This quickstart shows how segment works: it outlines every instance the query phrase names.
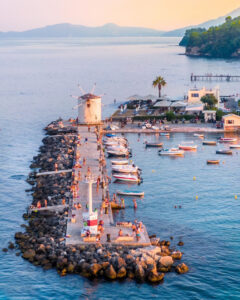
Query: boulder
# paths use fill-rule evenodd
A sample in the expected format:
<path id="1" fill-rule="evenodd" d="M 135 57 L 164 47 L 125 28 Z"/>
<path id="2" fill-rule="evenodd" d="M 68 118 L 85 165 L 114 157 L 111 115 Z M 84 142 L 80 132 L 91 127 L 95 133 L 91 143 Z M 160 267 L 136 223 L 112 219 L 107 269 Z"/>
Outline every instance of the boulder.
<path id="1" fill-rule="evenodd" d="M 25 251 L 22 255 L 22 257 L 29 260 L 33 260 L 36 254 L 36 253 L 33 249 L 29 249 Z"/>
<path id="2" fill-rule="evenodd" d="M 67 267 L 67 272 L 69 273 L 73 273 L 74 272 L 75 266 L 71 263 L 69 263 Z"/>
<path id="3" fill-rule="evenodd" d="M 150 272 L 149 273 L 147 278 L 149 282 L 154 283 L 156 283 L 162 281 L 164 277 L 164 273 L 160 273 L 160 275 L 155 269 Z"/>
<path id="4" fill-rule="evenodd" d="M 91 264 L 90 267 L 90 273 L 94 276 L 96 277 L 98 272 L 100 271 L 102 267 L 101 266 L 100 264 L 94 263 L 95 264 Z"/>
<path id="5" fill-rule="evenodd" d="M 188 266 L 184 263 L 177 265 L 175 269 L 177 273 L 182 274 L 183 274 L 189 271 L 189 270 Z"/>
<path id="6" fill-rule="evenodd" d="M 182 253 L 179 251 L 175 251 L 177 252 L 173 252 L 171 255 L 172 258 L 176 260 L 180 260 L 182 257 Z"/>
<path id="7" fill-rule="evenodd" d="M 180 241 L 179 240 L 178 246 L 183 246 L 184 244 L 184 242 Z"/>
<path id="8" fill-rule="evenodd" d="M 162 257 L 161 257 L 159 261 L 162 266 L 164 267 L 168 267 L 172 266 L 173 262 L 174 262 L 172 257 L 170 256 L 164 256 Z"/>
<path id="9" fill-rule="evenodd" d="M 117 275 L 115 270 L 113 266 L 110 264 L 105 271 L 105 275 L 107 279 L 113 280 L 116 279 Z"/>
<path id="10" fill-rule="evenodd" d="M 117 278 L 121 279 L 122 278 L 126 277 L 127 271 L 126 273 L 126 268 L 124 266 L 120 266 L 122 267 L 118 270 L 117 274 Z"/>
<path id="11" fill-rule="evenodd" d="M 138 263 L 136 266 L 135 271 L 135 276 L 137 280 L 141 282 L 144 281 L 145 277 L 145 272 L 141 264 Z"/>

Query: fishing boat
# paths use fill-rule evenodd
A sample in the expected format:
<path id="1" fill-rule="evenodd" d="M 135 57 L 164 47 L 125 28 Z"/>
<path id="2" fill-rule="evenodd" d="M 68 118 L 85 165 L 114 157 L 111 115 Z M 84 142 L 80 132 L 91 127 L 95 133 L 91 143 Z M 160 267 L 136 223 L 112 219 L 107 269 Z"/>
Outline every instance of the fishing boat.
<path id="1" fill-rule="evenodd" d="M 219 164 L 220 162 L 220 160 L 207 160 L 207 164 Z"/>
<path id="2" fill-rule="evenodd" d="M 237 138 L 220 138 L 217 140 L 221 143 L 230 143 L 238 141 L 237 140 Z"/>
<path id="3" fill-rule="evenodd" d="M 163 143 L 152 143 L 146 142 L 146 147 L 162 147 L 163 145 Z"/>
<path id="4" fill-rule="evenodd" d="M 234 153 L 230 150 L 220 149 L 216 151 L 216 154 L 223 154 L 227 155 L 231 155 Z"/>
<path id="5" fill-rule="evenodd" d="M 182 150 L 180 150 L 176 148 L 172 148 L 170 149 L 165 149 L 159 150 L 159 155 L 166 156 L 182 156 L 184 155 L 184 151 Z"/>
<path id="6" fill-rule="evenodd" d="M 138 176 L 127 174 L 113 174 L 113 177 L 118 180 L 121 181 L 130 182 L 137 183 L 141 181 L 141 180 Z"/>
<path id="7" fill-rule="evenodd" d="M 231 145 L 229 146 L 231 150 L 232 149 L 240 149 L 240 144 L 235 144 L 237 145 Z"/>
<path id="8" fill-rule="evenodd" d="M 111 161 L 112 165 L 128 165 L 129 161 L 127 160 L 113 160 Z"/>
<path id="9" fill-rule="evenodd" d="M 162 132 L 161 131 L 160 136 L 165 136 L 169 137 L 170 135 L 170 133 L 166 133 Z"/>
<path id="10" fill-rule="evenodd" d="M 194 133 L 193 136 L 195 137 L 204 138 L 204 134 L 202 134 Z"/>
<path id="11" fill-rule="evenodd" d="M 181 150 L 188 151 L 196 151 L 197 149 L 197 145 L 182 144 L 179 144 L 178 148 Z"/>
<path id="12" fill-rule="evenodd" d="M 137 173 L 139 172 L 139 168 L 131 165 L 115 165 L 117 166 L 112 166 L 112 171 L 122 173 Z"/>
<path id="13" fill-rule="evenodd" d="M 138 197 L 142 197 L 144 196 L 144 192 L 135 191 L 125 190 L 123 191 L 119 191 L 115 192 L 119 195 L 132 196 Z"/>
<path id="14" fill-rule="evenodd" d="M 202 144 L 205 145 L 215 145 L 218 143 L 215 141 L 209 141 L 205 140 L 205 142 L 204 140 Z"/>

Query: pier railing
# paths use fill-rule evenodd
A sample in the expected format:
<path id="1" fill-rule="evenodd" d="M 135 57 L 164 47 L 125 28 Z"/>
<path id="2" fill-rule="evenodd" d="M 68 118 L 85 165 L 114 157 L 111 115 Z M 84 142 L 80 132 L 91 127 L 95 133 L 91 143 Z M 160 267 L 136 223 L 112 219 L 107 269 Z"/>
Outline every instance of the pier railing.
<path id="1" fill-rule="evenodd" d="M 198 75 L 192 73 L 190 77 L 190 79 L 192 82 L 195 81 L 224 81 L 228 82 L 235 81 L 240 81 L 240 75 L 220 74 L 221 75 L 214 74 L 216 75 L 212 74 Z"/>

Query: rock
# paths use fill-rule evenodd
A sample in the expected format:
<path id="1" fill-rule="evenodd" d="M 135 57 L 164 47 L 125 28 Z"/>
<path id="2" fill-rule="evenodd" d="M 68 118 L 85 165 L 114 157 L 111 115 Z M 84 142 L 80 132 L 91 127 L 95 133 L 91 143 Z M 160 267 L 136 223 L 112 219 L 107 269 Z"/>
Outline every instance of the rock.
<path id="1" fill-rule="evenodd" d="M 9 243 L 8 248 L 10 249 L 14 249 L 15 247 L 14 243 L 10 242 Z"/>
<path id="2" fill-rule="evenodd" d="M 117 274 L 117 278 L 121 279 L 125 277 L 126 277 L 127 271 L 126 273 L 126 268 L 124 266 L 120 266 L 122 267 L 118 270 Z"/>
<path id="3" fill-rule="evenodd" d="M 108 262 L 104 262 L 100 264 L 102 265 L 101 266 L 103 270 L 104 270 L 108 267 L 110 263 Z"/>
<path id="4" fill-rule="evenodd" d="M 69 263 L 67 267 L 67 272 L 69 273 L 73 273 L 74 272 L 75 266 L 71 263 Z"/>
<path id="5" fill-rule="evenodd" d="M 7 248 L 3 248 L 2 251 L 4 252 L 8 252 L 8 249 Z"/>
<path id="6" fill-rule="evenodd" d="M 129 270 L 128 269 L 127 276 L 128 278 L 133 279 L 134 279 L 135 276 L 133 272 Z"/>
<path id="7" fill-rule="evenodd" d="M 88 278 L 89 277 L 91 277 L 90 269 L 90 265 L 88 263 L 84 262 L 81 264 L 81 275 Z"/>
<path id="8" fill-rule="evenodd" d="M 164 273 L 160 273 L 160 275 L 156 270 L 152 270 L 154 271 L 149 272 L 148 277 L 147 276 L 148 281 L 152 283 L 156 283 L 162 281 L 164 277 Z"/>
<path id="9" fill-rule="evenodd" d="M 188 266 L 184 263 L 177 265 L 175 269 L 177 273 L 182 274 L 183 274 L 189 271 L 189 270 Z"/>
<path id="10" fill-rule="evenodd" d="M 179 251 L 175 251 L 177 252 L 174 252 L 171 254 L 172 258 L 176 260 L 180 260 L 182 257 L 182 253 Z"/>
<path id="11" fill-rule="evenodd" d="M 22 257 L 29 260 L 33 260 L 36 254 L 35 250 L 31 249 L 26 250 L 23 254 Z"/>
<path id="12" fill-rule="evenodd" d="M 115 270 L 113 266 L 110 264 L 105 271 L 105 275 L 107 279 L 113 280 L 116 279 L 117 275 Z"/>
<path id="13" fill-rule="evenodd" d="M 183 246 L 184 244 L 184 242 L 180 241 L 179 240 L 178 246 Z"/>
<path id="14" fill-rule="evenodd" d="M 135 276 L 138 281 L 143 282 L 145 278 L 145 272 L 141 264 L 137 264 L 136 267 L 135 272 Z"/>
<path id="15" fill-rule="evenodd" d="M 164 267 L 168 267 L 172 266 L 173 262 L 174 262 L 172 257 L 170 256 L 163 256 L 162 258 L 161 256 L 159 263 L 160 261 L 160 264 Z"/>
<path id="16" fill-rule="evenodd" d="M 48 270 L 52 268 L 53 267 L 51 263 L 50 262 L 46 264 L 43 266 L 43 268 L 44 270 Z"/>
<path id="17" fill-rule="evenodd" d="M 96 277 L 98 272 L 100 271 L 102 267 L 101 266 L 100 264 L 95 263 L 91 265 L 90 266 L 90 273 L 94 276 Z"/>

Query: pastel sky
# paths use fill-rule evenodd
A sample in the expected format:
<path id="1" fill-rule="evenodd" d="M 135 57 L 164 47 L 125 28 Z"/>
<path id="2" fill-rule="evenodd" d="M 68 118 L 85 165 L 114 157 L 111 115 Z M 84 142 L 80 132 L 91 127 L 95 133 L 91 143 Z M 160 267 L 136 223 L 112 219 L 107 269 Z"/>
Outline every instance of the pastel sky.
<path id="1" fill-rule="evenodd" d="M 41 27 L 46 25 L 69 22 L 68 23 L 85 25 L 90 26 L 98 26 L 109 22 L 127 26 L 139 26 L 167 30 L 174 29 L 189 25 L 194 25 L 226 14 L 240 6 L 240 0 L 0 0 L 0 31 L 17 30 L 21 31 L 32 28 Z"/>

